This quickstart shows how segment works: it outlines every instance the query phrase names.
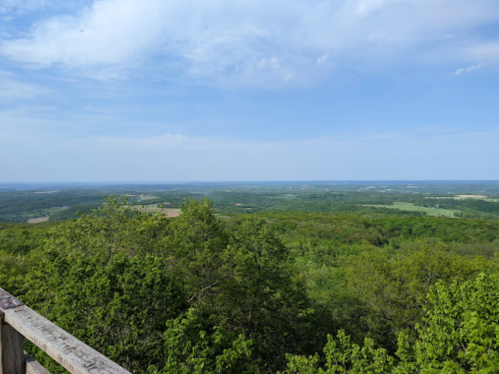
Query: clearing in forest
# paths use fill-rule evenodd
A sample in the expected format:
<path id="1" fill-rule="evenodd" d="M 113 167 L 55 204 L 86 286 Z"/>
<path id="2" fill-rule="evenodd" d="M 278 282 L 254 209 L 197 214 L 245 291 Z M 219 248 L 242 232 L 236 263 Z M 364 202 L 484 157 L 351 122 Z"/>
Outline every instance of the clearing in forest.
<path id="1" fill-rule="evenodd" d="M 45 222 L 49 221 L 50 216 L 49 218 L 48 216 L 46 217 L 42 217 L 29 219 L 27 222 L 28 223 L 33 224 Z"/>
<path id="2" fill-rule="evenodd" d="M 404 202 L 394 202 L 393 205 L 366 204 L 363 204 L 363 206 L 367 206 L 380 208 L 395 209 L 406 211 L 425 212 L 427 215 L 434 216 L 455 217 L 455 213 L 461 213 L 461 211 L 457 210 L 443 209 L 431 207 L 423 207 L 414 205 L 414 203 Z"/>
<path id="3" fill-rule="evenodd" d="M 162 208 L 161 208 L 156 205 L 151 205 L 147 206 L 134 206 L 134 209 L 143 212 L 151 213 L 164 212 L 167 217 L 172 218 L 178 217 L 180 214 L 180 209 Z"/>
<path id="4" fill-rule="evenodd" d="M 488 196 L 482 195 L 455 195 L 457 196 L 441 197 L 425 197 L 425 199 L 446 199 L 463 200 L 470 199 L 479 200 L 483 200 L 487 202 L 499 202 L 499 199 L 489 198 Z"/>
<path id="5" fill-rule="evenodd" d="M 137 201 L 140 202 L 148 200 L 157 199 L 159 199 L 159 197 L 151 195 L 148 195 L 142 194 L 138 197 Z"/>

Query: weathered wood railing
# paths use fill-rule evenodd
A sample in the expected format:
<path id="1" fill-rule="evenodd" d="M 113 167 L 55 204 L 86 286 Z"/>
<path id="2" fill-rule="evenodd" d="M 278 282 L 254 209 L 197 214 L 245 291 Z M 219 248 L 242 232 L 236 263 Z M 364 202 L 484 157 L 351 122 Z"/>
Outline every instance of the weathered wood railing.
<path id="1" fill-rule="evenodd" d="M 0 339 L 0 374 L 49 374 L 41 365 L 23 351 L 23 337 L 29 340 L 41 349 L 72 374 L 130 374 L 128 371 L 58 327 L 19 301 L 0 287 L 0 316 L 1 320 Z"/>

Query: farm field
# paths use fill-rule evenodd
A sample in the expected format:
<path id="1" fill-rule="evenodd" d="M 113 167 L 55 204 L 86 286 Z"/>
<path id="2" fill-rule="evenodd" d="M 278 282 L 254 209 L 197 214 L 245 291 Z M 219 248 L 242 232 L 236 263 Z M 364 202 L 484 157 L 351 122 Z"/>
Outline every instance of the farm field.
<path id="1" fill-rule="evenodd" d="M 158 207 L 155 203 L 154 205 L 142 206 L 134 206 L 134 210 L 135 209 L 141 212 L 153 213 L 164 212 L 167 217 L 172 218 L 178 217 L 180 213 L 180 209 L 164 208 Z"/>
<path id="2" fill-rule="evenodd" d="M 443 196 L 439 197 L 424 197 L 427 199 L 444 199 L 463 200 L 472 199 L 477 200 L 481 200 L 489 202 L 499 202 L 499 199 L 495 198 L 489 198 L 488 196 L 480 195 L 456 195 L 458 196 L 447 197 Z"/>
<path id="3" fill-rule="evenodd" d="M 50 220 L 50 216 L 70 208 L 66 206 L 62 206 L 64 207 L 54 207 L 43 209 L 37 212 L 31 214 L 27 214 L 26 217 L 26 222 L 32 224 L 40 223 L 42 222 L 46 222 Z M 36 216 L 33 218 L 31 217 Z"/>
<path id="4" fill-rule="evenodd" d="M 443 209 L 431 207 L 425 207 L 417 206 L 413 203 L 403 202 L 394 202 L 393 205 L 383 205 L 367 204 L 363 204 L 363 206 L 377 207 L 381 208 L 394 209 L 411 212 L 421 212 L 425 213 L 430 216 L 434 216 L 439 217 L 437 216 L 448 217 L 456 217 L 456 214 L 460 214 L 462 212 L 458 210 Z"/>
<path id="5" fill-rule="evenodd" d="M 33 218 L 28 220 L 27 223 L 31 224 L 35 224 L 39 223 L 48 222 L 50 218 L 51 217 L 47 216 L 45 217 Z"/>
<path id="6" fill-rule="evenodd" d="M 146 195 L 141 194 L 137 199 L 137 202 L 141 202 L 151 200 L 157 199 L 159 198 L 158 196 Z M 129 195 L 132 196 L 134 195 Z"/>

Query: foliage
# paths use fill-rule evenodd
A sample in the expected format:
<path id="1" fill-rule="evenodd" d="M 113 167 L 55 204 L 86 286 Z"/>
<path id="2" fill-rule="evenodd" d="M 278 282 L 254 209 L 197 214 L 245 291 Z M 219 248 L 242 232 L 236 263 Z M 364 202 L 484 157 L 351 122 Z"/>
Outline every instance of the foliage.
<path id="1" fill-rule="evenodd" d="M 455 282 L 449 286 L 439 280 L 431 289 L 427 298 L 429 302 L 425 307 L 424 325 L 416 325 L 417 339 L 413 345 L 405 332 L 399 334 L 397 356 L 391 356 L 384 348 L 376 348 L 372 339 L 366 339 L 363 346 L 352 343 L 343 331 L 339 331 L 337 341 L 330 336 L 324 351 L 326 364 L 322 365 L 317 355 L 308 358 L 301 356 L 288 356 L 288 369 L 285 373 L 392 373 L 396 374 L 411 373 L 495 373 L 499 368 L 499 279 L 495 276 L 488 276 L 482 273 L 475 279 L 461 283 Z"/>
<path id="2" fill-rule="evenodd" d="M 79 219 L 61 227 L 57 227 L 46 246 L 52 249 L 70 254 L 102 257 L 108 260 L 118 253 L 131 256 L 159 255 L 158 240 L 164 233 L 168 225 L 168 219 L 159 215 L 150 215 L 139 212 L 128 205 L 128 200 L 124 197 L 117 198 L 110 196 L 99 209 L 93 211 L 90 215 L 82 214 Z"/>
<path id="3" fill-rule="evenodd" d="M 28 280 L 29 291 L 24 298 L 25 301 L 52 321 L 75 336 L 133 372 L 138 372 L 149 365 L 162 362 L 165 352 L 162 342 L 164 327 L 169 319 L 178 317 L 186 307 L 185 293 L 180 282 L 166 273 L 162 261 L 148 256 L 144 258 L 134 257 L 127 257 L 121 254 L 114 255 L 110 260 L 97 257 L 82 256 L 69 258 L 61 254 L 53 253 L 45 258 L 38 271 L 31 274 Z"/>
<path id="4" fill-rule="evenodd" d="M 298 187 L 290 193 L 284 186 L 269 186 L 265 192 L 211 192 L 214 200 L 197 198 L 185 201 L 179 217 L 173 219 L 137 211 L 132 204 L 140 199 L 149 202 L 175 192 L 150 191 L 147 195 L 105 199 L 102 206 L 71 221 L 36 225 L 0 224 L 0 285 L 48 318 L 135 373 L 195 372 L 200 373 L 274 373 L 287 368 L 288 372 L 375 373 L 492 372 L 497 362 L 497 276 L 499 268 L 499 222 L 492 220 L 379 214 L 373 210 L 341 213 L 303 211 L 344 209 L 346 205 L 368 203 L 363 198 L 390 205 L 401 193 L 383 194 L 378 192 L 318 191 L 316 187 Z M 221 201 L 241 211 L 247 207 L 234 205 L 243 198 L 251 199 L 261 212 L 228 217 L 215 215 Z M 53 373 L 62 372 L 48 358 L 28 344 L 27 349 Z M 187 194 L 196 194 L 200 191 L 193 187 L 182 190 Z M 294 210 L 266 212 L 277 207 Z M 425 198 L 414 194 L 412 202 Z"/>
<path id="5" fill-rule="evenodd" d="M 228 249 L 234 255 L 233 278 L 221 300 L 219 311 L 227 322 L 223 323 L 237 331 L 245 332 L 255 343 L 254 353 L 260 367 L 278 367 L 284 360 L 284 352 L 296 352 L 302 348 L 307 339 L 304 335 L 311 332 L 307 325 L 313 312 L 306 297 L 304 290 L 298 282 L 292 280 L 292 263 L 289 251 L 277 236 L 274 230 L 261 220 L 247 218 L 239 226 Z"/>
<path id="6" fill-rule="evenodd" d="M 424 315 L 424 307 L 427 302 L 426 296 L 432 285 L 439 281 L 449 284 L 455 281 L 468 279 L 479 270 L 483 270 L 487 266 L 482 261 L 468 260 L 457 255 L 441 244 L 432 245 L 427 243 L 421 242 L 418 247 L 412 250 L 409 255 L 390 259 L 387 254 L 374 248 L 368 250 L 360 254 L 358 258 L 345 268 L 345 273 L 348 284 L 361 299 L 369 306 L 368 313 L 360 319 L 366 323 L 372 335 L 376 335 L 378 340 L 382 339 L 381 334 L 395 342 L 395 333 L 406 329 L 410 329 L 417 323 L 421 322 Z M 383 344 L 388 347 L 391 343 L 387 341 Z"/>
<path id="7" fill-rule="evenodd" d="M 328 335 L 328 342 L 324 350 L 326 363 L 323 368 L 320 365 L 319 355 L 317 355 L 306 358 L 302 356 L 293 356 L 289 355 L 288 369 L 285 373 L 300 373 L 311 374 L 320 373 L 337 374 L 350 373 L 355 374 L 368 373 L 379 374 L 392 372 L 396 366 L 396 360 L 388 354 L 385 349 L 375 348 L 374 343 L 372 339 L 366 338 L 363 347 L 352 343 L 349 336 L 346 336 L 343 330 L 338 332 L 337 340 L 333 339 L 331 335 Z"/>
<path id="8" fill-rule="evenodd" d="M 200 374 L 207 373 L 248 373 L 255 372 L 256 368 L 251 362 L 252 340 L 246 340 L 244 335 L 236 336 L 221 327 L 210 324 L 209 319 L 196 309 L 190 309 L 186 315 L 167 322 L 168 328 L 164 336 L 166 355 L 167 359 L 164 368 L 160 370 L 153 366 L 149 367 L 148 373 L 159 373 L 164 374 L 183 373 L 187 374 L 194 373 Z"/>
<path id="9" fill-rule="evenodd" d="M 186 286 L 189 293 L 189 301 L 196 300 L 200 303 L 219 289 L 227 274 L 227 256 L 225 252 L 228 240 L 224 232 L 223 225 L 212 213 L 212 200 L 205 199 L 200 202 L 196 200 L 185 201 L 185 205 L 181 207 L 181 215 L 175 219 L 170 228 L 169 235 L 165 236 L 162 241 L 164 250 L 164 256 L 169 256 L 174 271 L 185 280 Z"/>
<path id="10" fill-rule="evenodd" d="M 499 369 L 499 279 L 495 276 L 488 276 L 482 273 L 475 280 L 462 283 L 457 282 L 447 287 L 442 281 L 433 287 L 428 297 L 430 305 L 426 307 L 426 317 L 423 325 L 415 326 L 420 339 L 413 345 L 408 344 L 405 333 L 399 339 L 399 349 L 398 354 L 403 360 L 403 367 L 406 371 L 414 369 L 427 373 L 494 373 Z"/>

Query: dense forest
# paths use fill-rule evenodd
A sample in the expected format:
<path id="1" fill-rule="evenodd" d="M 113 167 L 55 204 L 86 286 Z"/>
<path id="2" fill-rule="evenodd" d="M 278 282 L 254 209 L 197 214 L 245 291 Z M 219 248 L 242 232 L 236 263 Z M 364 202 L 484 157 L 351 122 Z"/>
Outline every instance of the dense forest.
<path id="1" fill-rule="evenodd" d="M 28 225 L 24 223 L 0 223 L 0 286 L 61 327 L 134 373 L 493 373 L 499 370 L 499 220 L 431 216 L 374 207 L 349 211 L 305 209 L 306 204 L 290 209 L 261 210 L 252 214 L 238 212 L 220 214 L 215 202 L 192 190 L 192 198 L 180 203 L 172 198 L 171 206 L 178 203 L 182 213 L 176 218 L 137 210 L 126 197 L 109 197 L 99 208 L 80 213 L 77 219 Z M 372 196 L 336 191 L 334 199 L 355 199 L 361 204 L 373 204 L 373 195 L 388 205 L 400 196 L 373 192 Z M 27 345 L 27 350 L 52 373 L 65 372 L 34 346 Z M 333 192 L 308 191 L 306 199 L 328 202 Z M 244 204 L 253 204 L 245 191 L 238 191 L 228 205 L 246 198 Z M 264 191 L 271 197 L 284 192 Z M 220 203 L 222 192 L 212 191 Z M 46 194 L 44 198 L 49 199 L 56 194 Z"/>

